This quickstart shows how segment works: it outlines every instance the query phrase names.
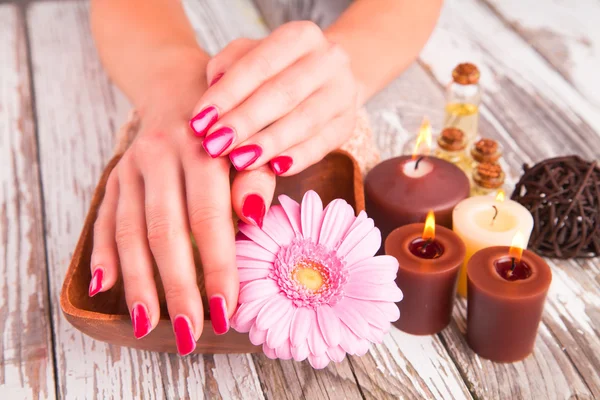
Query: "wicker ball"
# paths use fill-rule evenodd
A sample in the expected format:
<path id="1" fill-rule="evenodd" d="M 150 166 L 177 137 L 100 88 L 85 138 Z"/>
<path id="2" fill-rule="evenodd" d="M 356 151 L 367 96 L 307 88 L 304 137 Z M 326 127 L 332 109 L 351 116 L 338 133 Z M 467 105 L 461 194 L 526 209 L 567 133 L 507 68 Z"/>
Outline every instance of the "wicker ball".
<path id="1" fill-rule="evenodd" d="M 532 167 L 524 166 L 524 173 L 516 186 L 511 198 L 530 210 L 534 218 L 534 229 L 530 238 L 529 247 L 540 255 L 565 259 L 575 257 L 594 257 L 600 254 L 600 169 L 596 162 L 586 162 L 576 155 L 544 160 Z"/>

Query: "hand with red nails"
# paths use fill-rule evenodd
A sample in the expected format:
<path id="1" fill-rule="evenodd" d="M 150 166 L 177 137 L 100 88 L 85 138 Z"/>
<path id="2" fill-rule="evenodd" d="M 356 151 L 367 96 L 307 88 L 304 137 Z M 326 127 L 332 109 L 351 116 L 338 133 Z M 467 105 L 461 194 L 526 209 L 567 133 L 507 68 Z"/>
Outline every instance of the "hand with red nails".
<path id="1" fill-rule="evenodd" d="M 277 175 L 291 175 L 299 172 L 323 158 L 326 154 L 342 145 L 352 134 L 357 108 L 360 102 L 359 85 L 350 66 L 350 59 L 341 46 L 331 41 L 314 22 L 296 21 L 281 26 L 265 39 L 259 40 L 240 39 L 232 42 L 209 62 L 207 68 L 208 81 L 213 84 L 200 98 L 190 125 L 196 135 L 202 137 L 204 149 L 213 158 L 228 156 L 236 170 L 252 170 L 268 164 Z"/>

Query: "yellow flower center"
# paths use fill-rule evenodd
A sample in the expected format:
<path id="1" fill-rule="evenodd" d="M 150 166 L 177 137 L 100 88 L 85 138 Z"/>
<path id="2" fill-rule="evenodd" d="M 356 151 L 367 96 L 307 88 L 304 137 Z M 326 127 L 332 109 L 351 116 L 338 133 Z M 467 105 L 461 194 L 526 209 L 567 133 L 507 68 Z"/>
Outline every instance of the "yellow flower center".
<path id="1" fill-rule="evenodd" d="M 313 261 L 307 260 L 299 261 L 292 272 L 292 278 L 309 290 L 315 292 L 322 288 L 325 283 L 325 267 L 322 265 Z"/>

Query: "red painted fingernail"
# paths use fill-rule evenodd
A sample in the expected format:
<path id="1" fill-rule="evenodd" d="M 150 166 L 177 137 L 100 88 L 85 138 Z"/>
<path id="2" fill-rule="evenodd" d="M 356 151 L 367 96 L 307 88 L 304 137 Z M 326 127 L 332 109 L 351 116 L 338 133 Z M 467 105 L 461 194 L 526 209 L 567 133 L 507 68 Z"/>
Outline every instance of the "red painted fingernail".
<path id="1" fill-rule="evenodd" d="M 102 284 L 103 276 L 104 272 L 102 268 L 98 267 L 99 268 L 96 268 L 91 279 L 89 287 L 89 296 L 92 297 L 99 293 L 100 292 L 102 288 Z"/>
<path id="2" fill-rule="evenodd" d="M 151 323 L 148 311 L 146 307 L 142 304 L 138 303 L 132 309 L 131 316 L 134 333 L 134 336 L 139 339 L 145 336 L 150 332 L 151 328 Z"/>
<path id="3" fill-rule="evenodd" d="M 209 86 L 213 86 L 216 83 L 223 77 L 224 73 L 219 73 L 214 77 Z"/>
<path id="4" fill-rule="evenodd" d="M 232 163 L 237 170 L 240 171 L 245 169 L 255 162 L 262 154 L 262 149 L 259 145 L 251 144 L 253 145 L 248 145 L 237 148 L 232 151 L 229 156 Z"/>
<path id="5" fill-rule="evenodd" d="M 235 136 L 235 132 L 231 128 L 227 127 L 222 127 L 211 134 L 204 139 L 202 144 L 206 152 L 213 158 L 220 156 L 233 142 Z"/>
<path id="6" fill-rule="evenodd" d="M 288 171 L 291 167 L 293 163 L 292 157 L 286 156 L 279 156 L 274 158 L 270 162 L 270 166 L 273 171 L 276 175 L 281 175 Z"/>
<path id="7" fill-rule="evenodd" d="M 220 295 L 215 295 L 211 297 L 209 303 L 211 320 L 214 332 L 218 335 L 225 334 L 229 329 L 229 319 L 227 315 L 226 303 L 224 297 Z"/>
<path id="8" fill-rule="evenodd" d="M 190 120 L 189 124 L 191 128 L 194 132 L 196 136 L 201 137 L 205 135 L 218 119 L 218 110 L 213 106 L 208 106 L 201 111 L 195 116 Z"/>
<path id="9" fill-rule="evenodd" d="M 179 315 L 175 318 L 173 322 L 173 326 L 176 338 L 176 342 L 178 353 L 183 356 L 187 355 L 193 352 L 196 346 L 196 340 L 195 340 L 191 325 L 187 317 Z"/>
<path id="10" fill-rule="evenodd" d="M 242 208 L 242 213 L 244 217 L 252 222 L 259 227 L 262 228 L 263 220 L 266 210 L 265 203 L 261 196 L 254 194 L 248 194 L 245 199 Z"/>

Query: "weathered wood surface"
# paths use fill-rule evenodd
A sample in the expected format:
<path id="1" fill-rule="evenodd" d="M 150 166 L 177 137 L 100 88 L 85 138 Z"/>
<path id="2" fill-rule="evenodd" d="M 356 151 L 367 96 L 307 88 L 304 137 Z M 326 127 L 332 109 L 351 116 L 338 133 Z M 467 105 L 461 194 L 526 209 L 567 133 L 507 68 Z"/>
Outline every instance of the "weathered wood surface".
<path id="1" fill-rule="evenodd" d="M 0 5 L 0 150 L 0 383 L 0 399 L 55 399 L 55 391 L 49 306 L 48 301 L 40 184 L 38 173 L 37 150 L 28 67 L 25 31 L 22 14 L 16 5 Z"/>

